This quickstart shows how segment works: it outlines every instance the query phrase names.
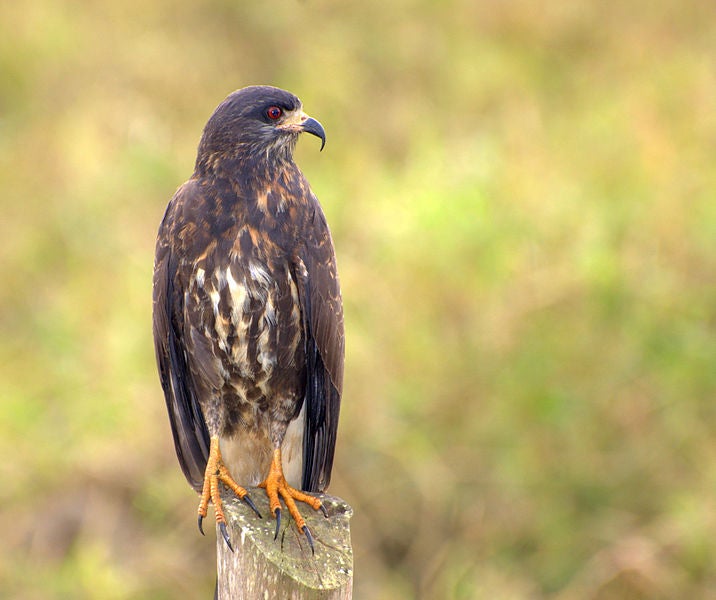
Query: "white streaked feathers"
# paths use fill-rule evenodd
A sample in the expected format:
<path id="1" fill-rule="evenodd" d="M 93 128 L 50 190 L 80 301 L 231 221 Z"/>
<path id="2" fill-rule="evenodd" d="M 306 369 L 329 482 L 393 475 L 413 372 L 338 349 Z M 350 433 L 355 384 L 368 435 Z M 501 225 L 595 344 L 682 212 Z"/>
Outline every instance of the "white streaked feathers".
<path id="1" fill-rule="evenodd" d="M 195 272 L 195 276 L 198 287 L 203 287 L 204 285 L 205 274 L 205 270 L 201 268 L 197 268 Z"/>
<path id="2" fill-rule="evenodd" d="M 262 313 L 257 342 L 257 360 L 261 368 L 262 380 L 257 382 L 263 393 L 267 391 L 266 385 L 277 362 L 276 349 L 271 344 L 271 337 L 276 335 L 277 316 L 271 291 L 275 283 L 264 265 L 256 261 L 250 261 L 247 268 L 241 275 L 229 267 L 225 269 L 217 268 L 208 278 L 204 268 L 197 268 L 194 275 L 195 284 L 208 295 L 214 316 L 214 332 L 206 331 L 207 337 L 216 339 L 220 349 L 231 355 L 232 361 L 242 376 L 247 377 L 254 376 L 247 352 L 249 347 L 247 338 L 252 319 L 258 313 Z M 222 314 L 221 298 L 224 288 L 228 288 L 229 315 Z M 294 303 L 294 318 L 298 320 L 300 313 L 295 285 L 291 284 Z M 230 341 L 232 333 L 235 339 Z"/>
<path id="3" fill-rule="evenodd" d="M 259 263 L 251 260 L 248 265 L 248 270 L 250 278 L 257 284 L 256 291 L 264 296 L 268 293 L 268 290 L 272 283 L 271 277 L 267 270 Z"/>

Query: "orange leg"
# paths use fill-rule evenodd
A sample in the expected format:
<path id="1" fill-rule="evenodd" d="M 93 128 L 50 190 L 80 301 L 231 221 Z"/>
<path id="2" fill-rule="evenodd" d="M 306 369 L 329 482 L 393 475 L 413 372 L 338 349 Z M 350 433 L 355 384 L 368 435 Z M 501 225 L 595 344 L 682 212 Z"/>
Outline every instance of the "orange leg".
<path id="1" fill-rule="evenodd" d="M 296 505 L 296 501 L 304 502 L 316 510 L 321 510 L 327 517 L 327 513 L 320 500 L 288 485 L 283 475 L 281 455 L 280 449 L 275 449 L 268 477 L 258 486 L 265 489 L 268 497 L 270 510 L 275 516 L 277 520 L 275 539 L 278 535 L 281 519 L 281 505 L 279 496 L 283 499 L 290 514 L 297 526 L 306 536 L 312 551 L 314 551 L 313 540 L 311 533 Z"/>
<path id="2" fill-rule="evenodd" d="M 236 483 L 223 463 L 220 450 L 218 437 L 214 436 L 210 437 L 210 451 L 205 472 L 203 487 L 198 510 L 198 522 L 199 530 L 203 534 L 202 522 L 207 514 L 209 500 L 214 504 L 215 516 L 222 535 L 229 548 L 233 551 L 228 535 L 222 501 L 220 496 L 218 484 L 221 482 L 234 492 L 238 498 L 246 502 L 257 514 L 261 518 L 260 514 L 248 495 L 247 491 Z"/>

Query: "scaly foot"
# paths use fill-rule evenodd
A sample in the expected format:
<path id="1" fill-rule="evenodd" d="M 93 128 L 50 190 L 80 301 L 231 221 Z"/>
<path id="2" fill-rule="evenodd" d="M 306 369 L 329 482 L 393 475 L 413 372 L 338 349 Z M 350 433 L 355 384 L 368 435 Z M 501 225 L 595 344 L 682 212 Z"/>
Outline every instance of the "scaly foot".
<path id="1" fill-rule="evenodd" d="M 234 492 L 238 498 L 247 503 L 261 519 L 261 515 L 245 489 L 237 484 L 222 461 L 218 437 L 212 436 L 210 440 L 210 451 L 205 472 L 204 481 L 198 512 L 198 527 L 203 536 L 202 520 L 207 516 L 208 504 L 210 500 L 214 505 L 215 514 L 222 536 L 229 548 L 234 552 L 228 535 L 221 497 L 219 492 L 218 483 L 221 482 Z"/>
<path id="2" fill-rule="evenodd" d="M 319 498 L 309 495 L 288 485 L 283 474 L 280 449 L 275 449 L 268 477 L 258 486 L 265 489 L 269 500 L 269 506 L 277 521 L 274 540 L 277 538 L 281 522 L 281 505 L 279 495 L 283 498 L 290 515 L 294 520 L 298 529 L 302 531 L 306 537 L 313 553 L 315 553 L 312 535 L 296 505 L 296 501 L 304 502 L 316 510 L 321 510 L 326 518 L 328 515 Z"/>

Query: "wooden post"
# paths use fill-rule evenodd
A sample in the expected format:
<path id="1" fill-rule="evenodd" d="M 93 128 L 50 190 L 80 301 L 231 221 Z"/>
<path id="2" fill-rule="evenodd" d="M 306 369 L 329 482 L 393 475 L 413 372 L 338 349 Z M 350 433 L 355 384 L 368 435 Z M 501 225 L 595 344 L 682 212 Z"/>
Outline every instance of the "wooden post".
<path id="1" fill-rule="evenodd" d="M 234 549 L 232 554 L 217 529 L 218 600 L 247 600 L 284 598 L 294 600 L 351 600 L 352 594 L 353 560 L 349 523 L 353 509 L 341 499 L 323 494 L 319 496 L 327 509 L 329 518 L 301 503 L 297 503 L 314 537 L 315 556 L 311 551 L 304 535 L 299 532 L 287 511 L 283 509 L 281 530 L 274 541 L 276 520 L 269 513 L 267 497 L 263 489 L 249 489 L 250 496 L 263 516 L 260 520 L 253 511 L 231 493 L 223 490 L 222 497 L 229 535 Z"/>

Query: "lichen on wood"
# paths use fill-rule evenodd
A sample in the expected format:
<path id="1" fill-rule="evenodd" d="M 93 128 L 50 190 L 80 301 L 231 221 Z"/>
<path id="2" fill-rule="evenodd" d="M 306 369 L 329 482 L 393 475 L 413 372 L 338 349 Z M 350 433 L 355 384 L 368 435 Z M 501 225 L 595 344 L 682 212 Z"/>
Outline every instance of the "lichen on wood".
<path id="1" fill-rule="evenodd" d="M 219 599 L 291 598 L 297 600 L 319 600 L 350 599 L 352 592 L 353 560 L 349 522 L 352 515 L 352 508 L 339 498 L 323 494 L 319 495 L 328 512 L 328 518 L 302 503 L 297 503 L 314 538 L 315 555 L 312 553 L 306 537 L 297 529 L 287 510 L 283 510 L 281 530 L 274 541 L 276 521 L 269 512 L 267 495 L 260 489 L 249 489 L 250 495 L 263 517 L 259 519 L 252 509 L 226 490 L 222 495 L 229 534 L 234 550 L 232 554 L 221 536 L 217 534 L 217 558 Z"/>

